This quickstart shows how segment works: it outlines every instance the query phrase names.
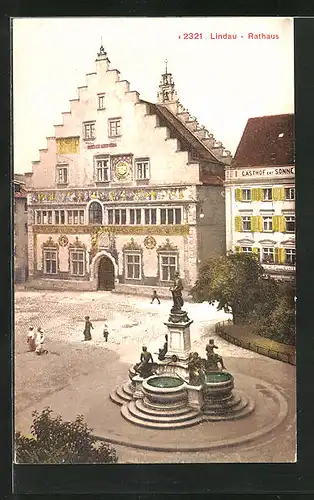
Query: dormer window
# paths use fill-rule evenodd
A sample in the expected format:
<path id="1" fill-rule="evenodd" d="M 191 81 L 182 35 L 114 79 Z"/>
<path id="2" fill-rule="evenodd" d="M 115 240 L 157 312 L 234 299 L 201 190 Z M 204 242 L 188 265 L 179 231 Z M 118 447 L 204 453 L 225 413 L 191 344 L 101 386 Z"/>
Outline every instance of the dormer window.
<path id="1" fill-rule="evenodd" d="M 95 139 L 95 122 L 87 122 L 85 123 L 84 124 L 84 138 L 87 140 L 91 139 Z"/>

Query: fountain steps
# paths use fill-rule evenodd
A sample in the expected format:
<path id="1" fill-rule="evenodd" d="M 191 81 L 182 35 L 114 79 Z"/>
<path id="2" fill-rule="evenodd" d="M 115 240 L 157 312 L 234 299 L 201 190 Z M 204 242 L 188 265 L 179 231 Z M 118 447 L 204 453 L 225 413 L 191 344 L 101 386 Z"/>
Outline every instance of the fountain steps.
<path id="1" fill-rule="evenodd" d="M 172 406 L 173 407 L 168 407 L 162 406 L 158 408 L 156 407 L 157 406 L 153 407 L 148 406 L 146 402 L 141 399 L 135 400 L 135 404 L 138 410 L 145 414 L 153 416 L 178 416 L 186 414 L 188 409 L 186 405 L 177 408 Z"/>
<path id="2" fill-rule="evenodd" d="M 128 421 L 139 426 L 150 428 L 159 429 L 175 429 L 187 427 L 195 425 L 200 423 L 203 421 L 203 417 L 197 412 L 187 407 L 187 413 L 184 415 L 169 417 L 161 416 L 157 416 L 151 417 L 145 414 L 138 410 L 134 401 L 130 401 L 127 405 L 123 405 L 121 408 L 121 413 L 124 418 Z"/>
<path id="3" fill-rule="evenodd" d="M 244 417 L 252 413 L 255 407 L 255 404 L 253 400 L 242 393 L 240 394 L 235 394 L 238 396 L 236 405 L 230 406 L 220 405 L 220 407 L 216 406 L 211 406 L 207 405 L 204 409 L 203 405 L 202 410 L 204 420 L 208 421 L 223 420 L 236 420 Z"/>
<path id="4" fill-rule="evenodd" d="M 123 385 L 118 387 L 110 394 L 110 398 L 113 402 L 117 404 L 122 405 L 132 400 L 134 391 L 131 388 L 130 382 L 126 381 Z"/>

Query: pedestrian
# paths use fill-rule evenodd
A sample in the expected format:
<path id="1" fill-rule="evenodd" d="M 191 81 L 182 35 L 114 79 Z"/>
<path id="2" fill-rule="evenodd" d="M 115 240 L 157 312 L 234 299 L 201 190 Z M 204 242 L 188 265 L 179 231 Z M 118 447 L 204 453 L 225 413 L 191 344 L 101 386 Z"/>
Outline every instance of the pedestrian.
<path id="1" fill-rule="evenodd" d="M 103 331 L 103 335 L 105 339 L 106 343 L 108 340 L 108 336 L 109 334 L 107 324 L 105 324 L 104 327 Z"/>
<path id="2" fill-rule="evenodd" d="M 48 350 L 47 350 L 44 348 L 45 336 L 40 326 L 37 330 L 36 341 L 36 347 L 35 351 L 37 355 L 46 354 L 48 354 Z"/>
<path id="3" fill-rule="evenodd" d="M 88 341 L 92 339 L 91 333 L 91 329 L 93 329 L 94 328 L 91 322 L 90 323 L 90 318 L 91 317 L 87 316 L 85 318 L 85 326 L 83 334 L 84 334 L 84 341 Z"/>
<path id="4" fill-rule="evenodd" d="M 157 302 L 158 300 L 158 304 L 160 304 L 160 300 L 159 298 L 156 290 L 153 290 L 152 298 L 151 303 L 152 304 L 156 298 Z"/>
<path id="5" fill-rule="evenodd" d="M 27 337 L 28 348 L 30 352 L 34 352 L 36 349 L 35 334 L 34 327 L 30 325 L 29 330 Z"/>

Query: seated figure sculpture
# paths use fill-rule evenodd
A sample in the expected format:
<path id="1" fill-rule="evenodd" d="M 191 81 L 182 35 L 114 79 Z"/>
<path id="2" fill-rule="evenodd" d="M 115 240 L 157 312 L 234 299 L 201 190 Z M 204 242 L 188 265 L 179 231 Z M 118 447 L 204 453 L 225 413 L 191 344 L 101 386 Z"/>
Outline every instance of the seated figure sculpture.
<path id="1" fill-rule="evenodd" d="M 209 339 L 209 343 L 207 344 L 206 349 L 207 358 L 205 366 L 206 371 L 214 371 L 219 369 L 218 364 L 218 362 L 221 366 L 221 370 L 226 369 L 224 365 L 224 363 L 222 357 L 214 352 L 214 349 L 218 349 L 218 346 L 215 345 L 214 340 L 215 339 Z"/>
<path id="2" fill-rule="evenodd" d="M 158 359 L 161 361 L 165 360 L 166 354 L 168 350 L 168 336 L 169 335 L 165 334 L 165 342 L 163 348 L 160 348 L 159 350 Z"/>
<path id="3" fill-rule="evenodd" d="M 153 360 L 151 353 L 147 351 L 147 347 L 143 345 L 140 358 L 140 362 L 134 365 L 134 369 L 141 377 L 146 378 L 152 375 L 153 375 L 156 365 Z"/>
<path id="4" fill-rule="evenodd" d="M 199 356 L 197 352 L 194 352 L 189 354 L 188 362 L 189 380 L 189 384 L 192 385 L 202 385 L 205 379 L 204 364 L 204 360 Z"/>

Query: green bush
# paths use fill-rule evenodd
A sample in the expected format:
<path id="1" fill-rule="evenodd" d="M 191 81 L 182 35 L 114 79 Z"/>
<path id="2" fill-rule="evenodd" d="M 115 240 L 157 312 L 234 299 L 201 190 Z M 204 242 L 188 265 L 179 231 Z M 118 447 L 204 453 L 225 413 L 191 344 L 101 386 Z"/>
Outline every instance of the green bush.
<path id="1" fill-rule="evenodd" d="M 63 422 L 61 415 L 52 418 L 52 409 L 47 407 L 40 414 L 36 411 L 33 412 L 33 423 L 31 427 L 31 437 L 24 436 L 18 431 L 15 436 L 15 455 L 17 463 L 45 463 L 49 464 L 92 463 L 116 463 L 118 460 L 116 454 L 116 450 L 107 443 L 102 443 L 97 446 L 97 439 L 91 435 L 92 429 L 88 428 L 86 423 L 83 422 L 83 416 L 79 414 L 73 422 Z"/>

